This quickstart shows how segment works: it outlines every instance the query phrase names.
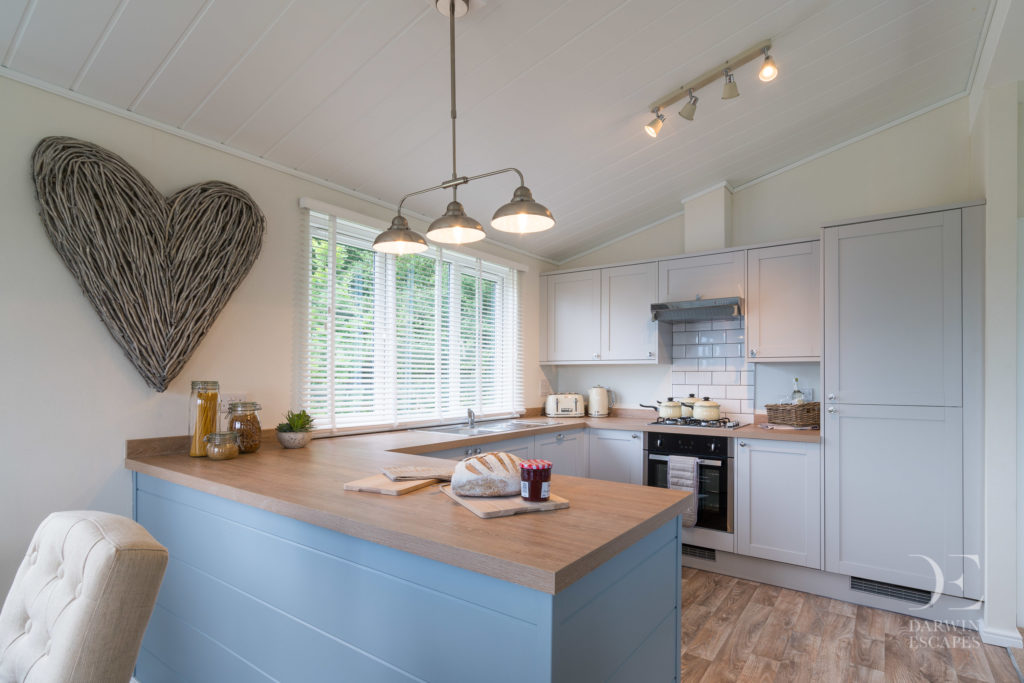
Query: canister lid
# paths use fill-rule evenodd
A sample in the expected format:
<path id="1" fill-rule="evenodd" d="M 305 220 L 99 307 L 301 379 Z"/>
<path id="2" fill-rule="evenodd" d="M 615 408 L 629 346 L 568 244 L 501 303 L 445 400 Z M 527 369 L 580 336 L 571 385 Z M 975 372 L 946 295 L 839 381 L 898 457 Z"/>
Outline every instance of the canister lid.
<path id="1" fill-rule="evenodd" d="M 243 402 L 232 402 L 228 404 L 228 412 L 251 412 L 261 410 L 261 405 L 257 402 L 245 401 Z"/>
<path id="2" fill-rule="evenodd" d="M 204 437 L 204 441 L 209 444 L 217 445 L 238 444 L 238 434 L 234 431 L 228 431 L 224 432 L 213 432 L 208 434 Z"/>
<path id="3" fill-rule="evenodd" d="M 219 381 L 203 380 L 193 380 L 191 383 L 191 389 L 194 391 L 219 391 Z"/>

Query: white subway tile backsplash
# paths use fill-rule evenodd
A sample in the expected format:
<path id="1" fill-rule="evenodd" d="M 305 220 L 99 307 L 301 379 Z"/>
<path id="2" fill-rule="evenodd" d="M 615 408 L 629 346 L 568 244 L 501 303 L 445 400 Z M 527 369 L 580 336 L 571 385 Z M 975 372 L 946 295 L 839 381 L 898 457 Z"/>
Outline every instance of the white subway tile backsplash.
<path id="1" fill-rule="evenodd" d="M 725 339 L 722 341 L 729 343 L 743 343 L 745 339 L 745 329 L 732 329 L 730 330 L 725 330 Z"/>
<path id="2" fill-rule="evenodd" d="M 712 330 L 712 321 L 695 321 L 685 323 L 686 329 L 688 331 L 695 331 Z"/>
<path id="3" fill-rule="evenodd" d="M 740 384 L 740 373 L 735 371 L 722 371 L 720 372 L 714 372 L 712 380 L 714 384 L 723 385 L 736 385 Z M 717 359 L 723 361 L 725 359 Z"/>
<path id="4" fill-rule="evenodd" d="M 742 371 L 747 369 L 747 365 L 746 360 L 742 357 L 726 357 L 726 370 L 733 370 Z"/>
<path id="5" fill-rule="evenodd" d="M 718 344 L 726 342 L 726 330 L 721 330 L 715 331 L 704 331 L 698 332 L 698 344 Z"/>
<path id="6" fill-rule="evenodd" d="M 684 379 L 678 379 L 673 375 L 672 396 L 679 400 L 692 394 L 696 395 L 698 391 L 698 385 L 690 384 L 686 384 Z"/>
<path id="7" fill-rule="evenodd" d="M 740 344 L 716 344 L 713 348 L 713 354 L 717 357 L 741 357 L 743 352 Z"/>
<path id="8" fill-rule="evenodd" d="M 726 394 L 729 399 L 743 399 L 752 400 L 754 395 L 753 388 L 752 386 L 726 386 L 727 390 Z"/>
<path id="9" fill-rule="evenodd" d="M 712 384 L 699 386 L 699 392 L 695 395 L 702 398 L 707 397 L 713 399 L 724 399 L 726 387 Z"/>
<path id="10" fill-rule="evenodd" d="M 746 413 L 753 413 L 755 409 L 754 406 L 754 400 L 742 400 L 741 403 L 741 410 Z"/>
<path id="11" fill-rule="evenodd" d="M 721 411 L 728 415 L 741 412 L 741 401 L 719 397 L 717 401 L 720 405 Z"/>
<path id="12" fill-rule="evenodd" d="M 712 345 L 692 345 L 684 347 L 686 348 L 685 356 L 690 358 L 711 357 L 713 356 L 715 347 Z"/>
<path id="13" fill-rule="evenodd" d="M 710 384 L 712 380 L 712 372 L 685 372 L 685 379 L 687 384 Z"/>
<path id="14" fill-rule="evenodd" d="M 692 332 L 680 331 L 673 327 L 673 345 L 695 344 L 698 343 L 698 337 L 699 333 L 695 331 Z"/>
<path id="15" fill-rule="evenodd" d="M 721 320 L 713 321 L 712 327 L 710 329 L 718 330 L 741 329 L 744 327 L 744 323 L 743 319 L 731 319 L 727 320 Z"/>
<path id="16" fill-rule="evenodd" d="M 673 370 L 688 370 L 695 371 L 699 369 L 698 364 L 700 359 L 694 358 L 686 358 L 674 353 L 673 356 Z"/>
<path id="17" fill-rule="evenodd" d="M 725 369 L 725 358 L 698 358 L 698 368 L 701 370 L 707 370 L 716 371 Z"/>
<path id="18" fill-rule="evenodd" d="M 738 413 L 728 416 L 732 419 L 736 421 L 741 425 L 748 425 L 754 423 L 754 417 L 752 409 L 750 412 Z"/>

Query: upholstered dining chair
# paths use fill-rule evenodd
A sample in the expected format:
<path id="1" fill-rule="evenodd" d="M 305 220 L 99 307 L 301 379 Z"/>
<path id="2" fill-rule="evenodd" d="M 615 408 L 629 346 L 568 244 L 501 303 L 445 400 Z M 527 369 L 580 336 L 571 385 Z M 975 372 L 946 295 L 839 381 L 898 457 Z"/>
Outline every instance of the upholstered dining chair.
<path id="1" fill-rule="evenodd" d="M 38 527 L 0 612 L 0 683 L 126 683 L 130 680 L 146 626 L 150 617 L 167 564 L 168 552 L 142 527 L 124 516 L 92 511 L 51 513 Z"/>

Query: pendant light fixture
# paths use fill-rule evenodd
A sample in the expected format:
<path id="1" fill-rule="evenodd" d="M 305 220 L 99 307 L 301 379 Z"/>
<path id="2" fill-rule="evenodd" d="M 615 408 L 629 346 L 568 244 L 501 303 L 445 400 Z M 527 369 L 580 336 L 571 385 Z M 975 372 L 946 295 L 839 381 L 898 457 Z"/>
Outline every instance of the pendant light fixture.
<path id="1" fill-rule="evenodd" d="M 665 120 L 665 115 L 660 112 L 660 108 L 654 112 L 656 117 L 644 127 L 645 132 L 652 138 L 656 138 Z"/>
<path id="2" fill-rule="evenodd" d="M 739 97 L 738 87 L 735 82 L 735 77 L 727 68 L 724 73 L 726 79 L 723 88 L 721 99 L 731 99 Z"/>
<path id="3" fill-rule="evenodd" d="M 769 53 L 769 47 L 763 47 L 763 53 L 765 58 L 762 66 L 758 74 L 759 78 L 762 82 L 769 82 L 775 79 L 778 74 L 778 69 L 773 59 Z"/>
<path id="4" fill-rule="evenodd" d="M 456 168 L 456 117 L 455 31 L 454 26 L 455 18 L 465 15 L 468 10 L 467 0 L 436 0 L 436 8 L 449 19 L 452 148 L 452 177 L 438 185 L 407 194 L 399 202 L 397 214 L 389 229 L 378 235 L 372 247 L 377 251 L 388 253 L 413 253 L 425 250 L 427 245 L 422 236 L 409 229 L 407 220 L 401 215 L 403 203 L 410 197 L 442 189 L 452 189 L 452 201 L 448 204 L 444 215 L 432 221 L 425 236 L 432 241 L 447 244 L 465 244 L 481 240 L 486 236 L 482 224 L 467 215 L 457 196 L 458 187 L 477 179 L 513 172 L 518 175 L 519 183 L 511 200 L 496 211 L 491 222 L 492 227 L 500 231 L 523 234 L 544 231 L 556 224 L 550 211 L 534 199 L 531 191 L 525 185 L 523 174 L 516 168 L 507 168 L 467 177 L 458 175 Z"/>
<path id="5" fill-rule="evenodd" d="M 679 116 L 687 120 L 692 121 L 695 116 L 696 108 L 699 98 L 694 95 L 692 88 L 689 92 L 689 97 L 688 101 L 679 112 Z"/>

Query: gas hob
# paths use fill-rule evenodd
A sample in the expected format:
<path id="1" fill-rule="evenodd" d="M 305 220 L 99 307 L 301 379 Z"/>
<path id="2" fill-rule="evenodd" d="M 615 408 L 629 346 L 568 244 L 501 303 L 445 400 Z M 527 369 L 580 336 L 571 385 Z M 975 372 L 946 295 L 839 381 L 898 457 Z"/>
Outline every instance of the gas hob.
<path id="1" fill-rule="evenodd" d="M 690 427 L 706 428 L 734 429 L 740 426 L 738 422 L 724 418 L 716 420 L 700 420 L 692 418 L 659 418 L 655 421 L 647 424 L 652 425 Z"/>

